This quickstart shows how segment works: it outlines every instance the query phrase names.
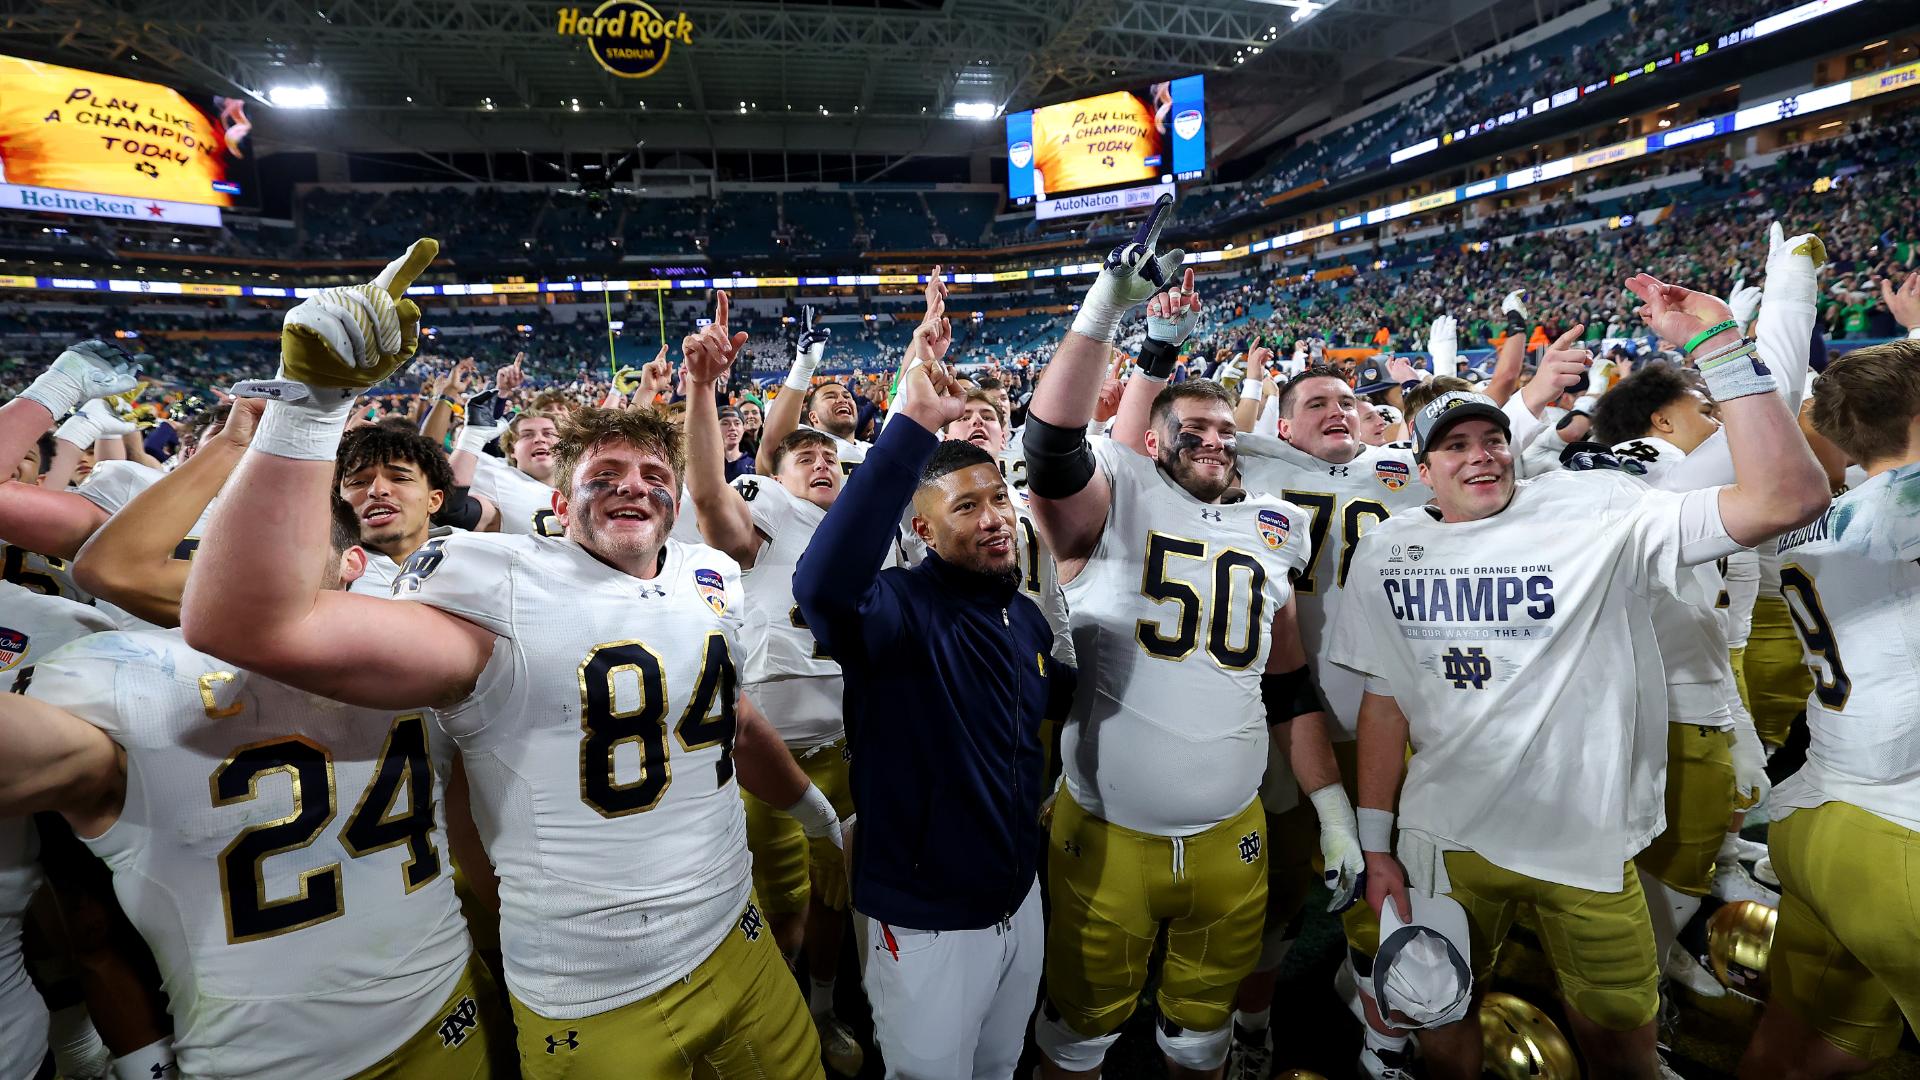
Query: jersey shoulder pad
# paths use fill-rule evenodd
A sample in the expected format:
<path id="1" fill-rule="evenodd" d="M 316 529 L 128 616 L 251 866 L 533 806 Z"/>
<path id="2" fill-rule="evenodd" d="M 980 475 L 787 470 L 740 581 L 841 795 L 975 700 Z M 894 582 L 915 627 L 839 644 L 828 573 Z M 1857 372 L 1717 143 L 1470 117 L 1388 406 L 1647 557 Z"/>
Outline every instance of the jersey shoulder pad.
<path id="1" fill-rule="evenodd" d="M 163 476 L 161 472 L 140 463 L 122 460 L 99 462 L 77 492 L 110 514 L 116 513 Z"/>
<path id="2" fill-rule="evenodd" d="M 793 498 L 775 477 L 748 474 L 737 478 L 730 484 L 746 503 L 756 529 L 769 538 L 776 538 L 792 523 L 794 516 Z"/>
<path id="3" fill-rule="evenodd" d="M 528 535 L 459 533 L 429 540 L 408 559 L 394 580 L 392 597 L 422 602 L 474 622 L 502 636 L 509 636 L 513 569 L 517 561 L 551 540 Z"/>
<path id="4" fill-rule="evenodd" d="M 108 615 L 97 608 L 61 597 L 45 595 L 10 582 L 0 581 L 0 673 L 12 671 L 34 663 L 68 642 L 93 634 L 115 630 L 116 626 Z M 11 680 L 0 681 L 0 689 L 4 689 Z"/>
<path id="5" fill-rule="evenodd" d="M 1117 490 L 1123 486 L 1131 488 L 1143 486 L 1152 480 L 1155 466 L 1151 459 L 1105 436 L 1097 436 L 1088 440 L 1097 463 Z"/>
<path id="6" fill-rule="evenodd" d="M 193 681 L 207 670 L 207 659 L 187 648 L 174 632 L 146 631 L 109 631 L 71 641 L 24 671 L 16 689 L 86 720 L 117 738 L 125 736 L 129 722 L 139 717 L 126 717 L 119 701 L 125 671 L 136 668 L 151 673 L 151 679 Z"/>

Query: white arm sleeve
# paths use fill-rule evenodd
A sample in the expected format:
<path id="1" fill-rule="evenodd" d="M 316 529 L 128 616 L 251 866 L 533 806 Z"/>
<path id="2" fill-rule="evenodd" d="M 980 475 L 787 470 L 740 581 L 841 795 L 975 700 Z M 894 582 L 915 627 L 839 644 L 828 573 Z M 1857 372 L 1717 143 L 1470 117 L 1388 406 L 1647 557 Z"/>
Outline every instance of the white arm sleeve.
<path id="1" fill-rule="evenodd" d="M 1548 429 L 1543 419 L 1534 415 L 1526 405 L 1523 394 L 1517 392 L 1510 396 L 1502 407 L 1511 423 L 1510 447 L 1517 453 L 1532 443 Z"/>
<path id="2" fill-rule="evenodd" d="M 1790 412 L 1797 416 L 1808 380 L 1812 335 L 1817 312 L 1812 297 L 1788 297 L 1783 289 L 1767 289 L 1763 297 L 1755 331 L 1757 357 L 1771 369 Z"/>

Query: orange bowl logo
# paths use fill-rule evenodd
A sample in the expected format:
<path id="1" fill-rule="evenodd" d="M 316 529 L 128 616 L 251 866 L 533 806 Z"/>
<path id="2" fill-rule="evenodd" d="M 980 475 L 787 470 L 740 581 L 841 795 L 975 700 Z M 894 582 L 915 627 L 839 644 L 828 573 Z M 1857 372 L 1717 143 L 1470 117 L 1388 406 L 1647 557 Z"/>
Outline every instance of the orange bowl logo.
<path id="1" fill-rule="evenodd" d="M 1284 545 L 1290 534 L 1290 523 L 1284 515 L 1275 510 L 1267 509 L 1259 512 L 1257 519 L 1257 529 L 1262 540 L 1271 549 L 1277 549 Z"/>
<path id="2" fill-rule="evenodd" d="M 725 584 L 720 574 L 714 570 L 702 568 L 694 571 L 693 578 L 696 589 L 702 598 L 716 615 L 724 615 L 727 609 Z"/>
<path id="3" fill-rule="evenodd" d="M 1033 162 L 1033 147 L 1030 141 L 1023 140 L 1009 145 L 1009 162 L 1016 168 L 1025 169 Z"/>
<path id="4" fill-rule="evenodd" d="M 1403 461 L 1383 461 L 1376 464 L 1376 478 L 1391 491 L 1399 491 L 1407 484 L 1410 476 L 1409 466 Z"/>
<path id="5" fill-rule="evenodd" d="M 25 633 L 4 627 L 0 627 L 0 672 L 10 669 L 24 657 L 28 648 L 28 638 Z"/>
<path id="6" fill-rule="evenodd" d="M 1202 114 L 1196 110 L 1189 109 L 1178 113 L 1174 119 L 1174 129 L 1177 136 L 1183 140 L 1191 140 L 1199 133 L 1202 123 Z"/>

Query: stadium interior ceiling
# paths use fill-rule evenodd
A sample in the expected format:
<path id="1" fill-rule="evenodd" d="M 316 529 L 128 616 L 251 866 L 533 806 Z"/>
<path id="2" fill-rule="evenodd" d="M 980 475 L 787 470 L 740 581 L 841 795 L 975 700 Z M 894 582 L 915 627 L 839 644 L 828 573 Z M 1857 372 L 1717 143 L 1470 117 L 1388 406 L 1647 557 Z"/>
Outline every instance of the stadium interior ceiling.
<path id="1" fill-rule="evenodd" d="M 10 52 L 265 101 L 270 87 L 290 83 L 325 87 L 332 108 L 276 122 L 262 149 L 581 152 L 620 155 L 644 141 L 644 166 L 657 167 L 684 150 L 697 161 L 719 151 L 809 151 L 907 158 L 1005 154 L 998 124 L 953 117 L 955 103 L 987 101 L 1008 111 L 1194 72 L 1208 74 L 1212 155 L 1219 161 L 1247 155 L 1579 6 L 1583 0 L 1101 0 L 793 0 L 783 3 L 704 3 L 687 8 L 695 32 L 659 72 L 648 78 L 620 79 L 601 69 L 577 40 L 556 33 L 559 5 L 503 0 L 0 0 L 0 19 Z"/>

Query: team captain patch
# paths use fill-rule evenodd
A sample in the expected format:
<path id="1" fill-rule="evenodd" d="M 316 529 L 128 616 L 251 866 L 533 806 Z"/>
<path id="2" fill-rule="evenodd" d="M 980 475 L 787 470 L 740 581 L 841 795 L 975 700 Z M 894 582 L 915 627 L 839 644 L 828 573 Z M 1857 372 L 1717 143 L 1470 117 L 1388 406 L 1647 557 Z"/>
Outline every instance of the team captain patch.
<path id="1" fill-rule="evenodd" d="M 0 671 L 9 670 L 23 658 L 27 652 L 29 639 L 25 633 L 13 629 L 0 626 Z"/>
<path id="2" fill-rule="evenodd" d="M 1390 491 L 1399 491 L 1407 484 L 1410 474 L 1409 466 L 1404 462 L 1396 461 L 1381 461 L 1376 464 L 1376 478 Z"/>
<path id="3" fill-rule="evenodd" d="M 720 574 L 714 570 L 702 568 L 694 571 L 693 578 L 695 586 L 702 598 L 717 615 L 724 615 L 726 611 L 726 594 L 724 582 Z"/>
<path id="4" fill-rule="evenodd" d="M 1269 548 L 1277 549 L 1284 545 L 1290 533 L 1290 523 L 1284 515 L 1274 510 L 1267 509 L 1259 511 L 1257 525 L 1260 536 Z"/>

